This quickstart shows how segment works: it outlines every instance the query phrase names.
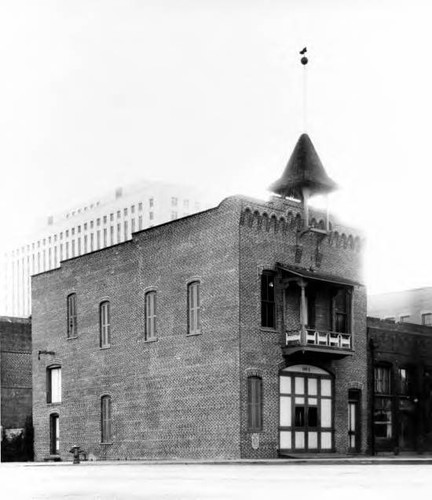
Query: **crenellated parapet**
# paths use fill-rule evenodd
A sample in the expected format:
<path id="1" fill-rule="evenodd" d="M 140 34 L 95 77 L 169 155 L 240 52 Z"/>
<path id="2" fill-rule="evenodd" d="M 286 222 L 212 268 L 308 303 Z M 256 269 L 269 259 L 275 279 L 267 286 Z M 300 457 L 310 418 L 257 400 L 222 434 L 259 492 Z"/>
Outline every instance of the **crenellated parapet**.
<path id="1" fill-rule="evenodd" d="M 290 207 L 284 211 L 280 210 L 267 210 L 265 206 L 259 206 L 248 205 L 242 208 L 240 219 L 240 225 L 257 231 L 261 231 L 284 234 L 292 233 L 297 237 L 304 227 L 303 222 L 302 211 Z M 322 243 L 330 247 L 357 251 L 361 251 L 363 244 L 363 239 L 360 235 L 352 233 L 348 228 L 330 223 L 329 231 L 325 231 L 325 221 L 324 216 L 317 215 L 311 218 L 310 228 L 312 232 L 317 231 L 321 236 Z"/>

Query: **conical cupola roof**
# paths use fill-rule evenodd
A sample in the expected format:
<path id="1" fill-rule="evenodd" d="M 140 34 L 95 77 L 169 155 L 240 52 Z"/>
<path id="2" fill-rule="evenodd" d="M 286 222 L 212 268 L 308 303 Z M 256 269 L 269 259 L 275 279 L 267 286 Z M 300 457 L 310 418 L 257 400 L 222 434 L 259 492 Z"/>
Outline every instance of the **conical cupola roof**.
<path id="1" fill-rule="evenodd" d="M 309 190 L 309 195 L 324 194 L 331 192 L 337 189 L 337 185 L 327 174 L 315 149 L 309 136 L 305 133 L 300 136 L 282 176 L 269 187 L 270 191 L 283 197 L 291 197 L 303 199 L 303 193 L 305 188 Z"/>

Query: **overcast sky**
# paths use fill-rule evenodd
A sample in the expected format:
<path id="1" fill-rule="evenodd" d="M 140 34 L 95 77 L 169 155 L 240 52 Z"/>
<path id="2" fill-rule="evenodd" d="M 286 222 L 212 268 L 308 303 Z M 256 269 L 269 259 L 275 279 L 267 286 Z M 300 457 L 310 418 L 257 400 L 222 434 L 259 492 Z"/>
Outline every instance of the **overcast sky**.
<path id="1" fill-rule="evenodd" d="M 432 106 L 431 31 L 432 8 L 429 1 L 246 0 L 0 0 L 0 166 L 1 170 L 0 229 L 2 248 L 31 228 L 35 218 L 65 209 L 140 177 L 202 186 L 214 199 L 235 193 L 263 197 L 267 186 L 280 175 L 302 130 L 302 72 L 298 51 L 308 46 L 308 132 L 329 175 L 342 187 L 333 197 L 332 207 L 346 222 L 362 228 L 367 235 L 366 278 L 371 292 L 432 285 L 432 260 L 430 256 L 430 199 L 431 166 L 430 146 Z"/>

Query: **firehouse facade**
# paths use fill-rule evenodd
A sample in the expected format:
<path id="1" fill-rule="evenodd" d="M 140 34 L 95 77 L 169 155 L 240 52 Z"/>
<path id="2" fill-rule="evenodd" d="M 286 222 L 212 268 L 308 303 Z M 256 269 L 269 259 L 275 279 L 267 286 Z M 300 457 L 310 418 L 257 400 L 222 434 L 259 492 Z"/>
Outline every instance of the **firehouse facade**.
<path id="1" fill-rule="evenodd" d="M 307 134 L 301 136 L 281 178 L 270 187 L 274 195 L 268 203 L 243 197 L 226 198 L 218 207 L 134 234 L 131 241 L 62 262 L 60 268 L 37 275 L 33 280 L 33 369 L 35 445 L 35 460 L 52 459 L 72 460 L 71 447 L 78 444 L 90 459 L 183 458 L 270 458 L 299 454 L 366 452 L 367 423 L 366 298 L 361 276 L 361 240 L 358 234 L 308 207 L 309 196 L 331 192 L 336 186 L 326 173 Z"/>

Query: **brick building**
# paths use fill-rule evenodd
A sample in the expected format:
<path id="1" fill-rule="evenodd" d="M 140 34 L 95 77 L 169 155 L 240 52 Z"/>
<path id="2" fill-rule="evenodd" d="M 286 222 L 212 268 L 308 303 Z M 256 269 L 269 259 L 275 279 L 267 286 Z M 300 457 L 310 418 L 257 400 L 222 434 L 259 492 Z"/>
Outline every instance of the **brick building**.
<path id="1" fill-rule="evenodd" d="M 28 460 L 33 458 L 31 449 L 32 439 L 31 431 L 32 397 L 31 325 L 30 319 L 9 317 L 0 317 L 0 360 L 1 380 L 0 395 L 1 393 L 0 419 L 2 430 L 2 461 L 21 460 Z"/>
<path id="2" fill-rule="evenodd" d="M 41 224 L 36 223 L 33 234 L 23 238 L 20 245 L 4 253 L 0 251 L 0 315 L 27 317 L 31 314 L 31 300 L 30 277 L 35 274 L 57 268 L 61 261 L 129 240 L 133 232 L 197 212 L 209 206 L 200 190 L 186 186 L 150 181 L 140 181 L 131 186 L 118 187 L 110 193 L 77 207 L 50 216 Z"/>
<path id="3" fill-rule="evenodd" d="M 309 208 L 308 196 L 329 192 L 336 187 L 326 174 L 308 136 L 302 135 L 281 178 L 271 186 L 275 195 L 267 202 L 238 196 L 225 199 L 216 208 L 132 234 L 132 240 L 62 262 L 61 267 L 33 277 L 33 366 L 35 453 L 37 461 L 49 457 L 70 460 L 69 449 L 75 444 L 83 447 L 91 459 L 170 458 L 261 458 L 300 453 L 335 452 L 366 452 L 368 415 L 367 386 L 366 297 L 361 275 L 361 236 Z"/>
<path id="4" fill-rule="evenodd" d="M 412 324 L 399 324 L 374 318 L 368 318 L 369 357 L 371 420 L 372 424 L 371 441 L 372 450 L 376 453 L 385 452 L 417 452 L 432 451 L 432 338 L 429 327 Z"/>

